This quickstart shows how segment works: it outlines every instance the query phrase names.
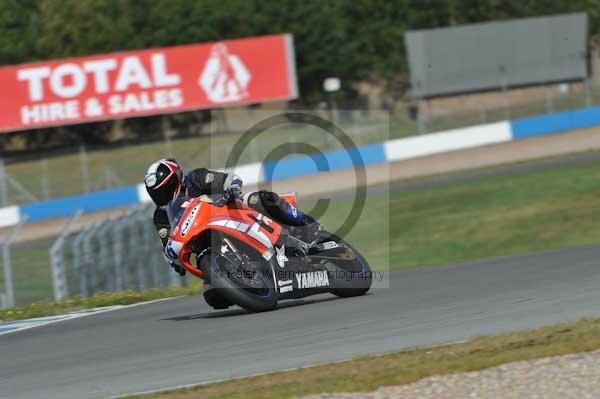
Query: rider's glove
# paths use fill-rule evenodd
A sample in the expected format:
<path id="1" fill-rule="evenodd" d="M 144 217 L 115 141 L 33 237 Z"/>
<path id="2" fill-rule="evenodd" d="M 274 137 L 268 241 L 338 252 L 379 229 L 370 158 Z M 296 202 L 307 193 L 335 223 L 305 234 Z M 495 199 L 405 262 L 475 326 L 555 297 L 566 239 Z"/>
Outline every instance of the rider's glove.
<path id="1" fill-rule="evenodd" d="M 185 268 L 176 261 L 170 258 L 164 253 L 163 254 L 164 258 L 167 262 L 174 270 L 176 272 L 181 276 L 185 276 L 186 272 Z"/>
<path id="2" fill-rule="evenodd" d="M 213 196 L 212 200 L 214 205 L 220 207 L 224 206 L 229 203 L 234 202 L 241 202 L 243 198 L 242 192 L 241 192 L 240 188 L 236 187 L 231 187 L 222 194 Z"/>
<path id="3" fill-rule="evenodd" d="M 227 193 L 222 194 L 215 195 L 211 198 L 213 206 L 221 207 L 225 206 L 229 201 L 229 197 L 228 197 Z"/>
<path id="4" fill-rule="evenodd" d="M 237 186 L 231 186 L 227 191 L 227 195 L 229 199 L 229 202 L 242 202 L 243 200 L 243 194 L 241 190 L 241 187 Z"/>
<path id="5" fill-rule="evenodd" d="M 175 262 L 171 262 L 173 261 L 169 262 L 170 265 L 174 270 L 176 272 L 181 276 L 185 276 L 186 272 L 186 269 L 182 266 Z"/>

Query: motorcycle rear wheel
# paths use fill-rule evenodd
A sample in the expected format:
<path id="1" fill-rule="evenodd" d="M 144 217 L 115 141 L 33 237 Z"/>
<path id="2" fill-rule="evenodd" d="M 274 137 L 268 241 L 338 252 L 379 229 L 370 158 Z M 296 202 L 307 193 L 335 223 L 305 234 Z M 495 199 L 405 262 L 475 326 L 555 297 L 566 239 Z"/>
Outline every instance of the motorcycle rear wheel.
<path id="1" fill-rule="evenodd" d="M 330 261 L 326 262 L 326 267 L 329 272 L 333 272 L 334 278 L 334 288 L 331 292 L 336 296 L 344 298 L 359 296 L 366 294 L 370 289 L 372 282 L 372 272 L 365 258 L 351 245 L 336 235 L 331 234 L 330 238 L 350 250 L 354 255 L 355 259 L 351 261 L 336 262 L 336 263 Z"/>

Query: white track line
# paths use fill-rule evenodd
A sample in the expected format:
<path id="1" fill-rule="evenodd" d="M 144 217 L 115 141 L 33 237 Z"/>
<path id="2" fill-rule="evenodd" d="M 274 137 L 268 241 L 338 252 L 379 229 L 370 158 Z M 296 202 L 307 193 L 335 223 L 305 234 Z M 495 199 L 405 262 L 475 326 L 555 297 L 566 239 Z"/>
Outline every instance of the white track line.
<path id="1" fill-rule="evenodd" d="M 71 312 L 65 314 L 41 317 L 32 319 L 18 320 L 2 323 L 0 323 L 0 336 L 23 331 L 35 328 L 83 317 L 104 313 L 116 310 L 125 309 L 137 306 L 155 303 L 175 299 L 180 297 L 172 297 L 168 298 L 164 298 L 127 305 L 117 305 Z M 22 325 L 18 327 L 4 331 L 2 329 L 14 325 Z"/>

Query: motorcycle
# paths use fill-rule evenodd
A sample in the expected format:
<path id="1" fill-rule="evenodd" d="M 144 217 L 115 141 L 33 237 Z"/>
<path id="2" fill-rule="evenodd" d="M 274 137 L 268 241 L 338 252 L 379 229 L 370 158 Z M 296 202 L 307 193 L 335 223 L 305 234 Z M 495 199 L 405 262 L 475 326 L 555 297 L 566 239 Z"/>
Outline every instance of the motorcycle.
<path id="1" fill-rule="evenodd" d="M 165 249 L 166 256 L 178 262 L 191 274 L 204 280 L 204 297 L 207 303 L 216 309 L 225 309 L 234 304 L 253 312 L 274 310 L 280 300 L 295 299 L 323 293 L 331 293 L 339 297 L 350 297 L 363 295 L 369 290 L 372 280 L 371 270 L 366 260 L 356 249 L 339 237 L 322 230 L 314 242 L 307 243 L 294 236 L 293 227 L 282 225 L 239 202 L 231 202 L 224 206 L 216 206 L 210 197 L 203 196 L 196 198 L 177 198 L 167 205 L 167 212 L 171 226 L 171 233 Z M 296 207 L 297 198 L 295 193 L 280 196 L 287 202 Z"/>

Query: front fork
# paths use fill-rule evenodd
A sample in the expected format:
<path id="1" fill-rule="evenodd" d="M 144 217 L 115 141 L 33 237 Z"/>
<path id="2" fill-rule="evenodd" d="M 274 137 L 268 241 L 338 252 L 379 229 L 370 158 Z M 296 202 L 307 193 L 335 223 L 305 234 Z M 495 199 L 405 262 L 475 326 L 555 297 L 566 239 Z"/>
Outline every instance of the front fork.
<path id="1" fill-rule="evenodd" d="M 224 238 L 219 250 L 220 255 L 226 259 L 227 261 L 236 266 L 236 268 L 243 267 L 247 264 L 247 257 L 241 254 L 236 247 L 229 238 Z"/>

